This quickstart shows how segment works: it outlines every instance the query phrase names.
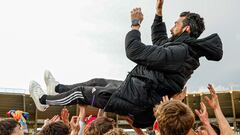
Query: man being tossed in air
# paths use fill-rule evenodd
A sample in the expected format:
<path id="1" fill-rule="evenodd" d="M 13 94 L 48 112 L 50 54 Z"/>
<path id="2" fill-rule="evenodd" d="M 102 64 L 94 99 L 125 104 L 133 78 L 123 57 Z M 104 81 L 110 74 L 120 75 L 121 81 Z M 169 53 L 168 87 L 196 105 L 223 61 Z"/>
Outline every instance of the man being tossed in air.
<path id="1" fill-rule="evenodd" d="M 162 14 L 163 0 L 157 0 L 155 18 L 152 27 L 152 39 L 153 45 L 146 45 L 142 43 L 139 29 L 143 19 L 143 15 L 140 8 L 136 8 L 131 11 L 131 17 L 132 23 L 131 30 L 126 34 L 125 45 L 126 54 L 129 59 L 137 64 L 127 76 L 125 80 L 121 83 L 120 87 L 115 88 L 87 86 L 81 86 L 60 94 L 52 96 L 44 94 L 41 89 L 40 86 L 35 83 L 30 83 L 30 92 L 35 102 L 37 107 L 43 110 L 49 106 L 47 105 L 60 105 L 83 104 L 91 105 L 100 108 L 104 108 L 104 111 L 109 112 L 114 112 L 120 115 L 124 115 L 130 117 L 133 121 L 133 126 L 142 128 L 152 126 L 155 120 L 153 113 L 153 107 L 161 101 L 163 96 L 167 95 L 171 97 L 181 91 L 193 72 L 195 70 L 200 66 L 199 57 L 205 57 L 209 60 L 220 61 L 223 54 L 222 47 L 222 43 L 220 38 L 216 33 L 202 39 L 197 39 L 205 29 L 203 19 L 199 14 L 188 12 L 181 13 L 171 30 L 172 37 L 168 39 L 165 24 L 162 20 Z"/>

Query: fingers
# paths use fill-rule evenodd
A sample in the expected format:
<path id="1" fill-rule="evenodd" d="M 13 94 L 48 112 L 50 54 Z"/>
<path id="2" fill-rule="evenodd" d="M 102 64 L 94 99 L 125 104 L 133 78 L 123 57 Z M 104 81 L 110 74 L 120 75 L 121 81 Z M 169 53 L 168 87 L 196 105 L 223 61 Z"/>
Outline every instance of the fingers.
<path id="1" fill-rule="evenodd" d="M 204 103 L 202 102 L 200 102 L 200 106 L 201 106 L 202 113 L 206 113 L 207 109 L 206 111 L 206 107 Z"/>
<path id="2" fill-rule="evenodd" d="M 162 101 L 160 101 L 160 105 L 161 104 L 168 101 L 174 100 L 174 98 L 169 99 L 169 97 L 167 95 L 162 97 Z"/>
<path id="3" fill-rule="evenodd" d="M 62 120 L 68 119 L 69 117 L 69 112 L 67 108 L 63 108 L 61 112 L 61 116 L 60 116 Z"/>
<path id="4" fill-rule="evenodd" d="M 78 127 L 79 125 L 80 118 L 77 116 L 72 116 L 70 123 L 71 127 L 74 128 Z"/>
<path id="5" fill-rule="evenodd" d="M 56 116 L 55 122 L 60 120 L 60 116 L 58 114 L 57 117 Z"/>
<path id="6" fill-rule="evenodd" d="M 55 115 L 54 117 L 51 117 L 53 118 L 49 121 L 54 122 L 61 120 L 60 119 L 59 115 Z"/>
<path id="7" fill-rule="evenodd" d="M 208 103 L 210 100 L 208 96 L 205 96 L 204 98 Z"/>
<path id="8" fill-rule="evenodd" d="M 77 123 L 76 122 L 78 118 L 78 116 L 72 116 L 71 121 L 69 122 L 73 123 Z"/>
<path id="9" fill-rule="evenodd" d="M 135 19 L 140 21 L 140 24 L 142 22 L 144 17 L 143 18 L 143 14 L 140 7 L 138 8 L 139 7 L 132 9 L 131 14 L 131 20 L 135 20 Z"/>
<path id="10" fill-rule="evenodd" d="M 212 101 L 210 100 L 208 96 L 205 96 L 204 98 L 208 103 L 208 105 L 210 105 Z"/>
<path id="11" fill-rule="evenodd" d="M 68 109 L 64 107 L 61 112 L 61 115 L 65 115 L 65 114 L 69 113 Z"/>
<path id="12" fill-rule="evenodd" d="M 78 118 L 78 116 L 72 116 L 71 121 Z"/>
<path id="13" fill-rule="evenodd" d="M 212 94 L 216 94 L 216 92 L 212 85 L 213 84 L 208 84 L 208 88 L 210 93 Z"/>
<path id="14" fill-rule="evenodd" d="M 138 14 L 136 13 L 141 14 L 142 14 L 141 8 L 133 8 L 133 11 L 132 9 L 131 14 Z"/>
<path id="15" fill-rule="evenodd" d="M 87 120 L 90 120 L 92 117 L 92 115 L 89 115 L 87 118 Z"/>
<path id="16" fill-rule="evenodd" d="M 58 115 L 54 115 L 51 120 L 55 121 L 53 120 L 57 119 Z"/>
<path id="17" fill-rule="evenodd" d="M 196 109 L 195 108 L 195 112 L 198 116 L 199 118 L 201 115 L 201 113 Z"/>
<path id="18" fill-rule="evenodd" d="M 163 96 L 163 102 L 169 101 L 169 100 L 168 96 Z"/>
<path id="19" fill-rule="evenodd" d="M 205 114 L 207 110 L 205 104 L 202 102 L 200 102 L 200 110 L 195 109 L 196 114 L 200 117 L 200 115 Z"/>
<path id="20" fill-rule="evenodd" d="M 139 7 L 137 8 L 133 8 L 133 11 L 138 12 L 136 11 L 141 11 L 141 8 Z"/>

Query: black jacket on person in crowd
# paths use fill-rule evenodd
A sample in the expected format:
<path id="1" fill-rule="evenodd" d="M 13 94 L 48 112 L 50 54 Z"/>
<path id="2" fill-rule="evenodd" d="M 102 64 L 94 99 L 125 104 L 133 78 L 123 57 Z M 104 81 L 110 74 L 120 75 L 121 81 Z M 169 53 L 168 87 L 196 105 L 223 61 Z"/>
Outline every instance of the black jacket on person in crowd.
<path id="1" fill-rule="evenodd" d="M 141 36 L 139 30 L 132 30 L 126 35 L 125 44 L 126 54 L 129 59 L 137 64 L 134 68 L 128 75 L 120 87 L 119 90 L 113 93 L 105 107 L 105 111 L 112 112 L 122 115 L 127 115 L 133 118 L 134 121 L 133 126 L 142 128 L 152 126 L 155 120 L 153 113 L 153 107 L 161 101 L 163 96 L 167 95 L 171 97 L 175 94 L 181 91 L 195 69 L 199 68 L 199 58 L 205 56 L 209 60 L 220 61 L 223 54 L 222 47 L 222 43 L 220 38 L 216 33 L 202 39 L 197 39 L 190 37 L 188 33 L 185 32 L 175 39 L 168 38 L 167 36 L 165 23 L 162 21 L 162 17 L 156 15 L 152 27 L 152 39 L 153 45 L 146 45 L 141 42 Z"/>

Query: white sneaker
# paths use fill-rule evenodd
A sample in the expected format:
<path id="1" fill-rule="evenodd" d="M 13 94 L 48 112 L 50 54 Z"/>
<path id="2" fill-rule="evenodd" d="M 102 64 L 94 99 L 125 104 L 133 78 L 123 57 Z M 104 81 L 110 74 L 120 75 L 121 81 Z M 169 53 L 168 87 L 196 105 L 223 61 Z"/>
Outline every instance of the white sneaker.
<path id="1" fill-rule="evenodd" d="M 44 74 L 44 78 L 46 86 L 47 86 L 47 90 L 46 91 L 48 95 L 56 95 L 59 94 L 55 92 L 55 87 L 59 84 L 55 79 L 51 73 L 50 71 L 46 70 L 45 70 Z"/>
<path id="2" fill-rule="evenodd" d="M 30 95 L 32 98 L 36 106 L 39 111 L 44 111 L 50 106 L 48 105 L 44 105 L 40 103 L 39 99 L 45 94 L 41 87 L 37 82 L 33 81 L 31 81 L 29 87 L 29 91 Z"/>

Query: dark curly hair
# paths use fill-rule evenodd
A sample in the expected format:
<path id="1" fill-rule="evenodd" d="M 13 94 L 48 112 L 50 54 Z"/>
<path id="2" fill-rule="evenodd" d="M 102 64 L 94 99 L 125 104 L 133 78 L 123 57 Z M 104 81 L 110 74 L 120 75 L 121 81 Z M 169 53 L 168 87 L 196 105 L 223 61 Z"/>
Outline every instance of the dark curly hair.
<path id="1" fill-rule="evenodd" d="M 15 126 L 16 128 L 19 124 L 17 121 L 11 118 L 7 118 L 7 119 L 0 120 L 0 135 L 12 135 L 10 134 L 14 133 Z"/>
<path id="2" fill-rule="evenodd" d="M 188 24 L 190 27 L 190 35 L 191 37 L 198 38 L 202 33 L 205 29 L 204 18 L 202 18 L 199 14 L 195 13 L 192 13 L 188 11 L 186 12 L 182 12 L 180 15 L 180 17 L 186 17 L 183 21 L 183 27 L 187 26 Z"/>

